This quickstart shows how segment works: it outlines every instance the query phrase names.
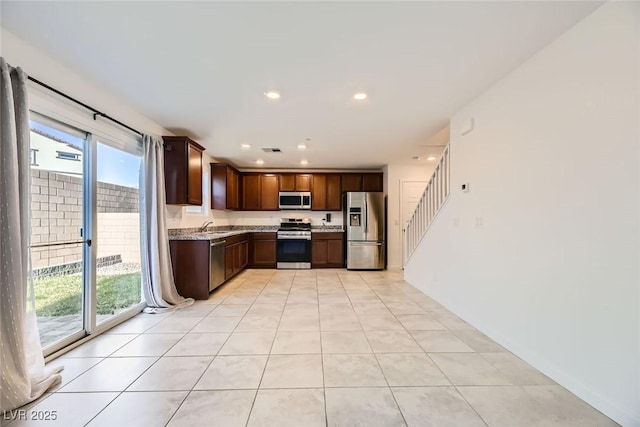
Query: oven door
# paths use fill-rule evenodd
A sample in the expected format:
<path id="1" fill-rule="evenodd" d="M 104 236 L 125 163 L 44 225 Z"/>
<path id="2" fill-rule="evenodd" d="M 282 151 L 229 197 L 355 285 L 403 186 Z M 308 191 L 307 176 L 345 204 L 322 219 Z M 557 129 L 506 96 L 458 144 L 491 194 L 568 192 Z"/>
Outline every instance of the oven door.
<path id="1" fill-rule="evenodd" d="M 277 268 L 282 269 L 311 269 L 311 239 L 295 238 L 278 238 L 277 243 Z"/>

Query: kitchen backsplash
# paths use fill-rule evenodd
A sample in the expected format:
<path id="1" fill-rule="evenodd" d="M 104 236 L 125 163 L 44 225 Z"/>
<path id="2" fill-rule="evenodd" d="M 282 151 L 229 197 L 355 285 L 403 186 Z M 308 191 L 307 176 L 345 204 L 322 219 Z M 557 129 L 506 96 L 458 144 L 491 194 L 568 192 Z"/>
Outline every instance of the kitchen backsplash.
<path id="1" fill-rule="evenodd" d="M 309 218 L 313 226 L 321 226 L 325 224 L 328 226 L 343 226 L 343 217 L 341 212 L 330 212 L 331 216 L 331 222 L 327 222 L 323 221 L 327 212 L 321 211 L 274 211 L 270 212 L 209 210 L 208 215 L 188 213 L 186 207 L 169 205 L 167 208 L 167 223 L 168 229 L 191 228 L 200 227 L 206 220 L 214 220 L 213 226 L 236 226 L 255 225 L 276 226 L 280 224 L 282 218 Z"/>

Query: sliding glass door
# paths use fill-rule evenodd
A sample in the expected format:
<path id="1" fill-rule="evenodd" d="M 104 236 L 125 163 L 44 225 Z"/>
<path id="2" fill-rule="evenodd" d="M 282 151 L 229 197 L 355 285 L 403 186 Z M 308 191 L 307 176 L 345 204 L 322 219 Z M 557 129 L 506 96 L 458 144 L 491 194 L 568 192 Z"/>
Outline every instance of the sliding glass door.
<path id="1" fill-rule="evenodd" d="M 85 331 L 85 248 L 89 243 L 84 232 L 86 207 L 84 163 L 88 139 L 88 135 L 71 128 L 60 126 L 52 127 L 32 121 L 30 134 L 31 202 L 31 245 L 30 249 L 31 269 L 41 341 L 43 348 L 73 336 L 83 336 Z"/>
<path id="2" fill-rule="evenodd" d="M 117 323 L 119 318 L 141 305 L 140 255 L 139 196 L 138 186 L 141 157 L 137 145 L 115 142 L 35 114 L 31 123 L 31 240 L 30 247 L 31 269 L 41 341 L 46 355 L 85 336 Z"/>
<path id="3" fill-rule="evenodd" d="M 96 217 L 97 247 L 97 274 L 96 311 L 98 324 L 102 324 L 122 312 L 140 303 L 141 298 L 140 251 L 139 190 L 139 175 L 141 163 L 141 157 L 106 144 L 102 142 L 97 142 L 97 213 Z"/>

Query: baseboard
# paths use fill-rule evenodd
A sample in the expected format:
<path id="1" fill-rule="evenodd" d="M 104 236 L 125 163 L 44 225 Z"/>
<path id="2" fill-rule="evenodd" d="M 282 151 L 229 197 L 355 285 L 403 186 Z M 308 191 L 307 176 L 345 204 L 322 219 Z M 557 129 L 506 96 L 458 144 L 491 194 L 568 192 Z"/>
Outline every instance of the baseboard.
<path id="1" fill-rule="evenodd" d="M 409 282 L 413 286 L 425 293 L 456 315 L 510 351 L 590 405 L 623 426 L 628 427 L 640 427 L 640 413 L 634 412 L 634 408 L 623 407 L 594 390 L 575 377 L 568 375 L 559 367 L 529 347 L 505 338 L 503 335 L 471 314 L 467 313 L 450 300 L 439 295 L 434 291 L 423 286 L 418 286 Z"/>

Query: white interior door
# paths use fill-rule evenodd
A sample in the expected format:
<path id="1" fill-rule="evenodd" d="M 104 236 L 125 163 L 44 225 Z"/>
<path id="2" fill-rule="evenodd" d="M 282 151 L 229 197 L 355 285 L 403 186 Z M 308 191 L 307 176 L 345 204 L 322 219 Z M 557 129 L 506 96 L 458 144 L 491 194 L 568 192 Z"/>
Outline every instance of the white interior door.
<path id="1" fill-rule="evenodd" d="M 405 233 L 406 227 L 412 215 L 415 210 L 427 184 L 427 181 L 401 181 L 401 196 L 400 200 L 401 206 L 400 208 L 402 221 L 401 225 L 402 229 L 402 248 L 403 254 L 402 258 L 404 267 L 406 260 L 406 253 L 407 255 Z"/>

